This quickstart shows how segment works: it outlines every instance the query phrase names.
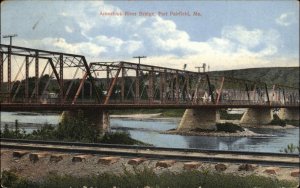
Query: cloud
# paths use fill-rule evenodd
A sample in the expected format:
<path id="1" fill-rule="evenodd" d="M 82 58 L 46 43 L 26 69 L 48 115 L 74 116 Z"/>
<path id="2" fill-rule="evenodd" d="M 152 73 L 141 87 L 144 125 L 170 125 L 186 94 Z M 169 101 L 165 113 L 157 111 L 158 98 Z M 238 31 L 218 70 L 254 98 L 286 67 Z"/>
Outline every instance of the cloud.
<path id="1" fill-rule="evenodd" d="M 289 12 L 281 14 L 278 18 L 275 19 L 276 23 L 282 26 L 288 26 L 292 24 L 297 22 L 297 17 L 295 13 L 293 12 Z M 299 17 L 298 18 L 299 20 Z"/>
<path id="2" fill-rule="evenodd" d="M 255 47 L 260 44 L 263 38 L 263 31 L 259 29 L 248 30 L 244 27 L 239 25 L 237 26 L 230 27 L 228 26 L 222 29 L 222 37 L 233 40 L 234 41 L 239 43 L 247 48 L 251 48 Z"/>
<path id="3" fill-rule="evenodd" d="M 69 33 L 72 33 L 73 31 L 73 29 L 71 27 L 67 26 L 65 26 L 65 30 Z"/>
<path id="4" fill-rule="evenodd" d="M 45 38 L 39 41 L 35 40 L 31 42 L 37 46 L 40 46 L 41 49 L 45 49 L 45 46 L 50 49 L 55 49 L 55 51 L 58 51 L 70 53 L 83 55 L 85 54 L 89 54 L 89 56 L 98 57 L 101 55 L 99 54 L 106 52 L 106 48 L 104 47 L 99 46 L 95 44 L 87 42 L 72 43 L 68 43 L 65 39 L 61 38 Z"/>
<path id="5" fill-rule="evenodd" d="M 296 65 L 295 57 L 287 58 L 283 57 L 278 54 L 278 50 L 282 40 L 278 31 L 272 29 L 250 28 L 243 25 L 232 25 L 223 27 L 219 34 L 203 40 L 192 39 L 187 31 L 178 28 L 175 21 L 160 17 L 131 17 L 109 16 L 100 16 L 99 11 L 123 11 L 118 7 L 106 3 L 108 2 L 90 1 L 77 3 L 69 9 L 69 1 L 58 2 L 58 5 L 48 9 L 57 9 L 57 14 L 46 15 L 42 14 L 33 17 L 39 17 L 42 15 L 46 18 L 41 21 L 39 26 L 33 32 L 31 27 L 26 27 L 37 22 L 33 19 L 26 19 L 27 24 L 21 25 L 23 33 L 16 40 L 17 44 L 29 47 L 80 54 L 86 56 L 88 60 L 92 60 L 101 61 L 101 59 L 114 60 L 127 60 L 132 61 L 131 57 L 135 55 L 146 55 L 149 57 L 143 60 L 144 63 L 177 68 L 182 68 L 183 64 L 188 63 L 188 70 L 192 70 L 201 63 L 205 63 L 210 64 L 213 70 L 268 66 L 285 66 L 284 61 L 289 62 L 289 65 Z M 23 15 L 16 16 L 16 23 L 20 23 L 25 20 Z M 9 28 L 16 29 L 21 24 L 15 24 L 3 29 Z M 26 9 L 24 14 L 30 15 L 30 11 Z M 280 18 L 285 21 L 286 17 Z M 32 4 L 29 6 L 37 6 Z M 59 9 L 62 5 L 63 9 Z"/>

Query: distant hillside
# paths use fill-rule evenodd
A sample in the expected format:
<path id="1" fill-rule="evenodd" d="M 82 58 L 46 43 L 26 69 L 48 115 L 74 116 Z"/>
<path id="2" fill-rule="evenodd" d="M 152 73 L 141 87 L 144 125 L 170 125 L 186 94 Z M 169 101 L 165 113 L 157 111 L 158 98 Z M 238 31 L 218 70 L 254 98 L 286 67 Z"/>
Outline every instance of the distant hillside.
<path id="1" fill-rule="evenodd" d="M 268 83 L 275 83 L 290 86 L 299 88 L 299 67 L 273 67 L 271 68 L 259 68 L 243 69 L 224 71 L 214 71 L 210 73 L 216 76 L 222 76 L 231 77 L 249 80 L 256 81 L 260 81 Z"/>

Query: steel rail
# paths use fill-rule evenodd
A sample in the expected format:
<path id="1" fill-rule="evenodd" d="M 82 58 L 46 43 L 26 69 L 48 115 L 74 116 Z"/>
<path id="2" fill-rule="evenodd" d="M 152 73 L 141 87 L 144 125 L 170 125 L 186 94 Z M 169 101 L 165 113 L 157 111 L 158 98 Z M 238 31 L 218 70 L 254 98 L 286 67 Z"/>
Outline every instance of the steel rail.
<path id="1" fill-rule="evenodd" d="M 218 162 L 241 163 L 249 163 L 265 165 L 285 166 L 292 167 L 299 166 L 299 154 L 270 153 L 236 151 L 192 149 L 180 148 L 165 148 L 161 147 L 139 146 L 118 145 L 106 144 L 98 144 L 71 142 L 48 141 L 34 140 L 5 139 L 1 137 L 1 148 L 17 149 L 61 152 L 74 153 L 94 154 L 109 155 L 118 155 L 126 157 L 145 157 L 153 159 L 173 159 L 185 161 L 194 160 L 209 162 Z M 271 158 L 281 158 L 281 160 L 267 160 Z M 36 144 L 34 145 L 27 145 L 29 144 Z"/>
<path id="2" fill-rule="evenodd" d="M 292 156 L 297 157 L 295 156 L 300 156 L 300 154 L 275 153 L 269 152 L 259 152 L 239 151 L 217 150 L 206 149 L 190 148 L 170 148 L 162 147 L 146 146 L 132 145 L 112 144 L 94 143 L 72 142 L 56 141 L 34 140 L 22 139 L 18 139 L 0 138 L 1 143 L 2 142 L 8 142 L 23 143 L 44 144 L 61 145 L 78 146 L 97 147 L 116 148 L 137 149 L 143 149 L 158 150 L 171 151 L 192 152 L 204 152 L 213 153 L 234 154 L 253 155 L 276 156 L 288 156 L 288 157 Z"/>

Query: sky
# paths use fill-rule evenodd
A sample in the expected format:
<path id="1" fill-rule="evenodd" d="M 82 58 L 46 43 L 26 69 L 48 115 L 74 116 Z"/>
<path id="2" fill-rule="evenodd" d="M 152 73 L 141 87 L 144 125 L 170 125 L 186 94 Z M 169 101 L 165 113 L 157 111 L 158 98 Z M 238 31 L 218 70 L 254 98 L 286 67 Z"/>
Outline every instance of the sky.
<path id="1" fill-rule="evenodd" d="M 104 1 L 25 1 L 12 0 L 1 2 L 1 35 L 15 34 L 19 35 L 13 39 L 13 45 L 84 55 L 89 62 L 100 61 L 122 61 L 138 62 L 133 56 L 147 56 L 141 63 L 181 69 L 187 63 L 187 70 L 196 71 L 195 67 L 205 63 L 209 65 L 211 70 L 226 70 L 259 67 L 282 67 L 299 66 L 299 2 L 290 0 L 280 1 L 186 1 L 150 1 L 132 0 L 114 1 L 110 0 Z M 1 38 L 1 43 L 8 44 L 9 40 Z M 103 14 L 122 14 L 121 16 Z M 182 14 L 175 17 L 175 13 Z M 190 16 L 184 15 L 189 12 Z"/>

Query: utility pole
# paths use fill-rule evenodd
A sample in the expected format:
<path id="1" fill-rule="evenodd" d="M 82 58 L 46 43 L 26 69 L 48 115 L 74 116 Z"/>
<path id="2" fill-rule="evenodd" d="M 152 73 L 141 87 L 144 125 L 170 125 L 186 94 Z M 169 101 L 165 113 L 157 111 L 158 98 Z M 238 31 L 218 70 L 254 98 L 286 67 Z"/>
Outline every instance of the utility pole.
<path id="1" fill-rule="evenodd" d="M 198 73 L 200 73 L 200 68 L 203 68 L 198 66 L 194 68 L 198 69 Z"/>
<path id="2" fill-rule="evenodd" d="M 145 56 L 135 56 L 132 58 L 138 58 L 139 60 L 139 65 L 140 63 L 140 59 L 143 58 L 148 58 Z"/>
<path id="3" fill-rule="evenodd" d="M 197 68 L 199 73 L 202 71 L 200 70 L 202 67 L 204 73 L 206 70 L 206 64 L 204 63 L 203 62 L 202 66 L 198 66 L 194 68 Z"/>
<path id="4" fill-rule="evenodd" d="M 12 46 L 12 39 L 13 37 L 17 37 L 19 35 L 15 34 L 10 34 L 12 35 L 3 35 L 3 38 L 10 38 L 10 46 Z"/>

